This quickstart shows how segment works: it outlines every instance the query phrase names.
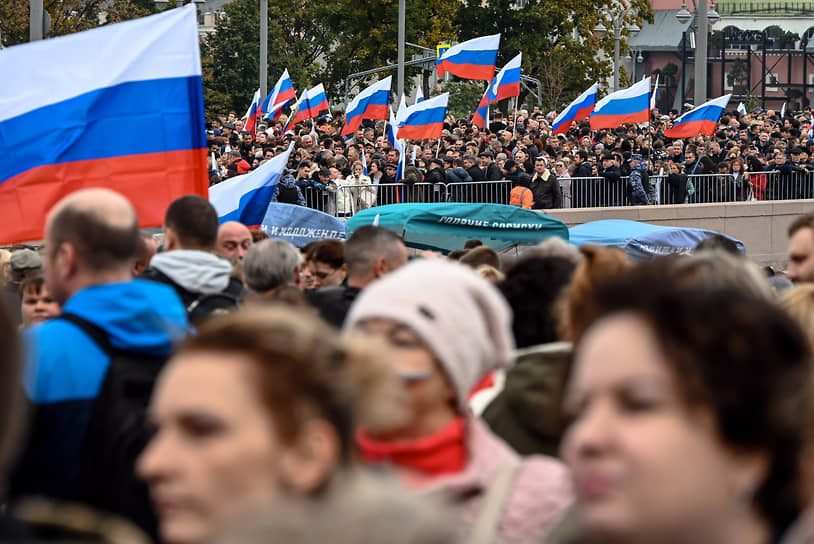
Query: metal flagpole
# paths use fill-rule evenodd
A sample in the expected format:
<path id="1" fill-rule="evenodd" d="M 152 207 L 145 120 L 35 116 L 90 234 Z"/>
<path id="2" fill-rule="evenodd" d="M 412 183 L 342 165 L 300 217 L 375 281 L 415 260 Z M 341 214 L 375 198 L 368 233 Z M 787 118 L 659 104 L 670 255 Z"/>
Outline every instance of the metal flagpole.
<path id="1" fill-rule="evenodd" d="M 517 113 L 519 102 L 519 96 L 517 96 L 515 102 L 514 114 L 513 127 L 513 139 L 516 139 L 516 129 Z"/>
<path id="2" fill-rule="evenodd" d="M 436 151 L 435 158 L 438 158 L 440 151 L 441 144 L 442 140 L 443 137 L 439 137 L 438 142 L 437 150 Z"/>

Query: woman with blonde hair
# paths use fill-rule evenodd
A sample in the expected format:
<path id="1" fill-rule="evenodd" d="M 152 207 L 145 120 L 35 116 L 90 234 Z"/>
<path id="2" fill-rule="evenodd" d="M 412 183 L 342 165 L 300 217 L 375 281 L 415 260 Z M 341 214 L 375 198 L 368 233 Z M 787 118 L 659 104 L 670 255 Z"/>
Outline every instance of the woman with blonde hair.
<path id="1" fill-rule="evenodd" d="M 365 341 L 352 338 L 342 341 L 329 325 L 315 318 L 278 308 L 258 307 L 243 309 L 228 316 L 209 320 L 175 352 L 160 376 L 148 411 L 155 433 L 138 461 L 137 472 L 148 484 L 158 516 L 162 540 L 170 544 L 206 543 L 256 510 L 306 501 L 316 502 L 349 475 L 354 465 L 353 432 L 358 421 L 376 427 L 403 419 L 401 408 L 390 399 L 398 399 L 402 391 L 385 366 L 380 365 Z"/>

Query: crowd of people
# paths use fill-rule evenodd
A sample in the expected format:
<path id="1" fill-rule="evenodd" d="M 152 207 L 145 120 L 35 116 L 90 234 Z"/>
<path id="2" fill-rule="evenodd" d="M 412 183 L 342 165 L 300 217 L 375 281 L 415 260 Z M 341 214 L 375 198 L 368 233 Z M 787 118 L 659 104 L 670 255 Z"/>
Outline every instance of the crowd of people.
<path id="1" fill-rule="evenodd" d="M 208 130 L 213 185 L 226 178 L 246 173 L 295 144 L 288 166 L 290 176 L 283 180 L 276 198 L 285 203 L 306 205 L 344 218 L 373 205 L 403 202 L 494 202 L 538 209 L 630 205 L 672 204 L 810 198 L 814 195 L 814 140 L 811 109 L 782 117 L 776 112 L 757 108 L 751 113 L 724 112 L 714 135 L 675 139 L 663 135 L 680 113 L 675 110 L 663 115 L 654 109 L 650 124 L 623 126 L 613 130 L 592 131 L 587 120 L 574 124 L 567 133 L 551 134 L 555 112 L 545 113 L 536 107 L 531 111 L 523 109 L 505 115 L 497 110 L 487 129 L 482 129 L 469 118 L 446 117 L 442 139 L 404 143 L 403 156 L 388 139 L 386 122 L 366 120 L 353 135 L 339 136 L 345 117 L 341 114 L 301 123 L 287 131 L 286 118 L 261 121 L 252 133 L 234 113 L 212 119 Z"/>
<path id="2" fill-rule="evenodd" d="M 634 264 L 620 249 L 589 246 L 577 248 L 555 237 L 515 254 L 499 254 L 476 239 L 448 255 L 410 250 L 399 235 L 376 225 L 358 227 L 345 241 L 325 240 L 300 248 L 235 222 L 221 224 L 210 202 L 199 196 L 182 196 L 168 206 L 160 235 L 140 232 L 136 212 L 124 197 L 107 189 L 86 189 L 66 196 L 48 214 L 44 249 L 17 248 L 3 252 L 4 299 L 0 305 L 0 474 L 3 484 L 0 540 L 26 542 L 52 539 L 187 544 L 208 542 L 467 543 L 620 543 L 803 544 L 814 538 L 814 214 L 800 216 L 789 227 L 789 269 L 768 275 L 723 236 L 706 239 L 694 252 Z"/>

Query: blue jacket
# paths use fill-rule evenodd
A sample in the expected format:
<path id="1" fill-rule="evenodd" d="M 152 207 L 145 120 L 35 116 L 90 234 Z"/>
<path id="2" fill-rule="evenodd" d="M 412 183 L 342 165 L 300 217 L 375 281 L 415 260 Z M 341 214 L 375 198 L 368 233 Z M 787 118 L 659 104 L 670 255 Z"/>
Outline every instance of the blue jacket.
<path id="1" fill-rule="evenodd" d="M 13 495 L 40 494 L 71 500 L 80 467 L 81 448 L 94 403 L 103 383 L 111 359 L 85 333 L 72 323 L 56 318 L 29 329 L 25 334 L 26 362 L 24 377 L 25 392 L 34 409 L 29 439 L 12 483 Z M 92 286 L 75 293 L 64 306 L 63 311 L 77 315 L 106 331 L 114 347 L 155 356 L 169 356 L 175 341 L 183 337 L 188 329 L 185 309 L 171 287 L 153 281 L 136 280 L 127 282 Z"/>

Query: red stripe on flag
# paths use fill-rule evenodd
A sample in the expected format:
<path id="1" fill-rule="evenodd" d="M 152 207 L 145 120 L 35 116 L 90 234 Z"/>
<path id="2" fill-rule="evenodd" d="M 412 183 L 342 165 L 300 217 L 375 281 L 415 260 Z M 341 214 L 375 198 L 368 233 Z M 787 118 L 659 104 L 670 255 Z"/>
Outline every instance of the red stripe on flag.
<path id="1" fill-rule="evenodd" d="M 166 207 L 175 199 L 186 194 L 196 194 L 208 198 L 208 183 L 207 149 L 204 148 L 60 163 L 33 168 L 0 183 L 0 243 L 9 244 L 42 239 L 47 211 L 62 198 L 71 192 L 90 187 L 106 187 L 121 193 L 131 201 L 137 210 L 141 227 L 162 227 Z"/>
<path id="2" fill-rule="evenodd" d="M 608 128 L 617 128 L 622 125 L 632 123 L 636 124 L 649 122 L 650 118 L 650 113 L 649 109 L 624 115 L 597 115 L 590 117 L 590 125 L 593 130 Z"/>
<path id="3" fill-rule="evenodd" d="M 439 72 L 439 76 L 443 76 L 444 72 L 448 72 L 461 78 L 467 79 L 491 81 L 494 77 L 495 71 L 495 65 L 489 65 L 458 64 L 445 60 L 436 65 Z"/>
<path id="4" fill-rule="evenodd" d="M 682 138 L 695 137 L 701 134 L 709 135 L 710 136 L 714 134 L 718 126 L 718 121 L 706 120 L 698 120 L 679 124 L 671 128 L 664 131 L 664 136 L 672 138 Z"/>
<path id="5" fill-rule="evenodd" d="M 441 137 L 443 129 L 443 122 L 424 125 L 420 125 L 416 126 L 406 125 L 400 128 L 397 135 L 397 139 L 432 139 Z"/>

